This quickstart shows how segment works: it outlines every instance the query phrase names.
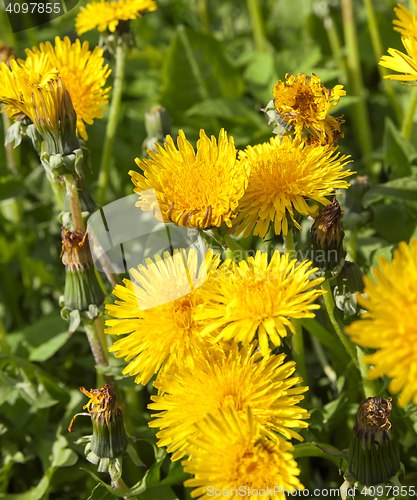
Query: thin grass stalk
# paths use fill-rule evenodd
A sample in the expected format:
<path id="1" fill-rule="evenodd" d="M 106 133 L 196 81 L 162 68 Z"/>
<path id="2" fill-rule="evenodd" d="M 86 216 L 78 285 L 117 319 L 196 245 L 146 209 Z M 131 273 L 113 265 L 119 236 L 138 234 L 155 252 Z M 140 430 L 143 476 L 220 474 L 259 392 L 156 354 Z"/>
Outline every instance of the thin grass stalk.
<path id="1" fill-rule="evenodd" d="M 322 290 L 326 292 L 323 296 L 325 307 L 329 317 L 331 323 L 337 335 L 341 341 L 347 352 L 353 361 L 355 366 L 359 368 L 359 365 L 355 348 L 354 344 L 349 340 L 342 330 L 334 315 L 335 305 L 330 285 L 329 280 L 325 280 L 321 286 Z"/>
<path id="2" fill-rule="evenodd" d="M 209 93 L 204 79 L 202 75 L 187 35 L 185 29 L 184 25 L 179 25 L 177 29 L 180 38 L 184 48 L 186 56 L 190 65 L 192 73 L 194 77 L 197 82 L 197 90 L 202 100 L 206 100 L 210 98 L 210 94 Z M 211 124 L 213 129 L 217 134 L 220 129 L 220 126 L 217 118 L 213 117 L 211 120 Z"/>
<path id="3" fill-rule="evenodd" d="M 376 397 L 377 393 L 375 386 L 374 381 L 368 378 L 367 374 L 369 367 L 364 363 L 363 359 L 365 355 L 361 348 L 358 346 L 356 346 L 357 353 L 359 365 L 359 368 L 362 380 L 364 396 L 365 398 L 372 397 Z"/>
<path id="4" fill-rule="evenodd" d="M 305 360 L 305 352 L 302 323 L 300 319 L 292 318 L 291 322 L 296 333 L 293 336 L 291 340 L 292 344 L 292 352 L 293 358 L 296 364 L 298 374 L 303 378 L 304 383 L 307 383 L 307 372 Z M 288 230 L 287 235 L 283 236 L 284 240 L 284 251 L 289 254 L 290 261 L 296 257 L 295 245 L 293 231 L 292 228 Z M 307 395 L 304 401 L 307 402 Z"/>
<path id="5" fill-rule="evenodd" d="M 346 59 L 344 56 L 338 33 L 333 20 L 330 16 L 324 19 L 324 26 L 326 30 L 331 50 L 334 57 L 338 63 L 339 68 L 342 74 L 341 81 L 345 86 L 348 82 L 348 69 Z"/>
<path id="6" fill-rule="evenodd" d="M 249 12 L 249 15 L 252 27 L 253 33 L 254 42 L 256 50 L 262 52 L 266 52 L 267 46 L 265 35 L 265 30 L 263 21 L 262 17 L 261 8 L 258 0 L 247 0 L 247 4 Z"/>
<path id="7" fill-rule="evenodd" d="M 203 32 L 207 34 L 210 34 L 210 29 L 209 12 L 207 2 L 207 0 L 198 0 L 198 6 L 201 20 L 203 28 Z"/>
<path id="8" fill-rule="evenodd" d="M 404 136 L 407 140 L 411 139 L 413 127 L 413 122 L 417 104 L 417 87 L 413 87 L 410 93 L 409 100 L 404 118 L 401 126 L 401 130 Z"/>
<path id="9" fill-rule="evenodd" d="M 98 180 L 98 187 L 97 200 L 98 204 L 103 205 L 105 198 L 105 193 L 109 179 L 109 171 L 112 158 L 113 149 L 117 126 L 118 117 L 120 112 L 125 68 L 125 63 L 127 52 L 126 44 L 122 43 L 117 43 L 115 58 L 116 63 L 113 89 L 108 120 L 106 130 L 104 149 L 102 155 Z"/>
<path id="10" fill-rule="evenodd" d="M 372 0 L 363 0 L 367 14 L 367 22 L 372 44 L 376 59 L 378 69 L 385 88 L 386 93 L 389 99 L 392 108 L 398 123 L 401 124 L 403 120 L 403 112 L 398 102 L 391 80 L 387 79 L 384 79 L 384 75 L 388 75 L 389 71 L 378 64 L 383 54 L 383 48 L 379 30 L 378 24 L 372 2 Z"/>
<path id="11" fill-rule="evenodd" d="M 341 0 L 346 50 L 347 50 L 347 63 L 349 79 L 349 84 L 353 91 L 353 95 L 357 96 L 360 100 L 358 104 L 352 106 L 352 117 L 357 135 L 357 139 L 365 162 L 368 166 L 369 171 L 371 167 L 371 156 L 373 149 L 371 128 L 369 115 L 366 102 L 366 90 L 364 86 L 359 54 L 357 38 L 357 33 L 355 25 L 354 16 L 353 4 L 352 0 Z"/>

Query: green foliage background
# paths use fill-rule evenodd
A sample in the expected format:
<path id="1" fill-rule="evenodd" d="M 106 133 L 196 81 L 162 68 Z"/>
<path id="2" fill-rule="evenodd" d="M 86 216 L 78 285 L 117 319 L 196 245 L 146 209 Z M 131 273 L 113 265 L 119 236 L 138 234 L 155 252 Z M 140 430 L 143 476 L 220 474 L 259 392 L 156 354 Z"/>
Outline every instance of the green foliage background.
<path id="1" fill-rule="evenodd" d="M 272 86 L 288 72 L 319 75 L 327 87 L 344 83 L 347 93 L 336 109 L 336 115 L 344 113 L 344 139 L 339 140 L 341 153 L 352 155 L 358 175 L 368 174 L 371 187 L 358 207 L 351 190 L 339 199 L 345 211 L 343 219 L 346 234 L 345 248 L 366 274 L 382 254 L 389 259 L 398 242 L 417 236 L 417 126 L 409 140 L 404 137 L 398 117 L 410 108 L 414 89 L 396 82 L 391 83 L 401 112 L 395 112 L 379 74 L 368 23 L 369 15 L 362 0 L 354 0 L 356 36 L 364 85 L 357 90 L 349 72 L 349 50 L 345 40 L 341 6 L 337 0 L 259 0 L 261 24 L 250 10 L 251 1 L 235 0 L 158 0 L 158 10 L 130 23 L 138 44 L 128 56 L 122 104 L 106 199 L 108 203 L 133 192 L 127 170 L 135 168 L 134 157 L 143 157 L 142 144 L 145 138 L 144 115 L 153 106 L 164 105 L 171 115 L 173 136 L 182 128 L 190 142 L 196 142 L 200 128 L 215 136 L 223 126 L 240 148 L 269 140 L 272 133 L 265 116 L 259 111 L 272 97 Z M 91 431 L 90 419 L 77 418 L 74 435 L 66 431 L 71 418 L 87 402 L 77 387 L 100 387 L 85 334 L 80 330 L 68 337 L 67 324 L 60 317 L 58 299 L 63 292 L 64 274 L 60 257 L 60 225 L 52 193 L 37 155 L 27 139 L 16 151 L 17 172 L 7 169 L 5 149 L 0 147 L 0 438 L 1 442 L 0 497 L 18 500 L 57 499 L 109 499 L 113 493 L 95 478 L 95 468 L 83 457 L 83 449 L 72 442 Z M 309 391 L 306 402 L 312 415 L 309 428 L 302 433 L 306 443 L 316 442 L 341 449 L 348 447 L 357 409 L 363 398 L 360 378 L 346 359 L 326 317 L 320 311 L 317 322 L 304 322 Z M 112 358 L 111 369 L 123 390 L 129 410 L 126 430 L 137 437 L 136 448 L 146 467 L 138 468 L 125 458 L 123 478 L 143 500 L 189 499 L 191 493 L 181 485 L 186 476 L 178 463 L 172 464 L 163 450 L 156 449 L 154 432 L 146 426 L 151 416 L 146 409 L 153 388 L 135 385 L 132 378 L 120 375 L 125 362 Z M 25 48 L 61 36 L 75 38 L 74 21 L 80 4 L 69 13 L 35 29 L 12 34 L 5 13 L 0 9 L 0 41 L 14 47 L 21 58 Z M 341 486 L 337 460 L 306 444 L 295 446 L 303 484 L 309 489 Z M 417 412 L 414 404 L 401 411 L 394 405 L 392 421 L 398 437 L 406 472 L 403 485 L 417 485 Z M 373 1 L 384 53 L 388 47 L 402 49 L 399 34 L 392 30 L 394 1 Z M 87 128 L 92 159 L 93 172 L 86 172 L 86 182 L 93 194 L 96 187 L 107 116 Z M 335 380 L 324 373 L 320 351 L 337 376 Z M 90 32 L 80 38 L 98 44 L 98 32 Z M 379 395 L 386 396 L 387 379 L 378 384 Z M 305 244 L 309 229 L 306 223 L 298 241 Z M 265 243 L 255 238 L 251 245 L 262 249 Z M 335 52 L 334 36 L 338 37 L 340 52 Z M 104 54 L 113 68 L 114 61 L 108 52 Z M 280 246 L 281 240 L 276 236 L 271 245 Z M 322 347 L 318 352 L 314 339 L 320 339 Z M 102 473 L 100 480 L 108 483 L 108 477 Z M 363 104 L 369 114 L 363 120 Z"/>

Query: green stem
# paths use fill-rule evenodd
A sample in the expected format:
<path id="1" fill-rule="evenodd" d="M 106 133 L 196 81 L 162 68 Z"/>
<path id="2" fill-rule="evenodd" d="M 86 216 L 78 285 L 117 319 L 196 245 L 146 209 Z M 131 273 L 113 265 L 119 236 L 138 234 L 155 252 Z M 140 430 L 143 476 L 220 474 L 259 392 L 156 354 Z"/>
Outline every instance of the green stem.
<path id="1" fill-rule="evenodd" d="M 127 46 L 119 39 L 116 49 L 115 59 L 116 59 L 115 75 L 109 114 L 107 125 L 103 151 L 102 156 L 98 181 L 98 189 L 97 200 L 98 204 L 103 205 L 105 198 L 105 193 L 109 178 L 109 170 L 111 161 L 115 136 L 117 127 L 117 123 L 121 105 L 126 56 L 127 54 Z"/>
<path id="2" fill-rule="evenodd" d="M 96 328 L 96 324 L 85 321 L 84 326 L 91 350 L 95 359 L 96 365 L 103 367 L 108 365 L 108 360 L 101 341 L 100 336 Z M 105 379 L 106 383 L 113 384 L 113 381 L 110 381 L 108 376 L 104 375 L 103 378 Z"/>
<path id="3" fill-rule="evenodd" d="M 342 83 L 347 84 L 348 80 L 348 70 L 346 60 L 343 53 L 338 33 L 333 20 L 331 17 L 326 17 L 324 20 L 324 26 L 327 32 L 328 38 L 332 53 L 337 62 L 342 74 Z"/>
<path id="4" fill-rule="evenodd" d="M 54 193 L 56 200 L 61 211 L 63 210 L 64 204 L 64 196 L 65 189 L 62 183 L 59 179 L 55 177 L 49 172 L 45 170 L 47 178 Z"/>
<path id="5" fill-rule="evenodd" d="M 373 149 L 372 138 L 369 115 L 366 100 L 366 89 L 364 87 L 357 40 L 357 33 L 354 20 L 353 0 L 341 0 L 346 49 L 347 55 L 347 63 L 349 78 L 349 84 L 353 91 L 352 93 L 359 98 L 358 104 L 352 106 L 352 117 L 354 121 L 358 140 L 361 151 L 366 163 L 371 167 L 370 161 Z"/>
<path id="6" fill-rule="evenodd" d="M 229 249 L 233 252 L 234 260 L 238 262 L 241 260 L 246 260 L 247 258 L 247 253 L 246 251 L 235 239 L 228 235 L 224 236 L 224 240 L 228 248 Z M 239 260 L 234 259 L 239 254 L 240 258 Z"/>
<path id="7" fill-rule="evenodd" d="M 210 34 L 210 31 L 209 13 L 207 5 L 207 0 L 198 0 L 198 5 L 204 33 Z"/>
<path id="8" fill-rule="evenodd" d="M 358 361 L 356 353 L 355 347 L 352 343 L 346 336 L 343 332 L 338 323 L 334 315 L 335 305 L 330 285 L 329 280 L 326 280 L 321 284 L 322 290 L 326 292 L 323 296 L 323 298 L 328 315 L 332 325 L 337 335 L 351 358 L 356 366 L 359 367 Z"/>
<path id="9" fill-rule="evenodd" d="M 5 329 L 3 321 L 0 315 L 0 343 L 1 351 L 4 353 L 9 353 L 9 347 L 7 341 L 7 333 Z"/>
<path id="10" fill-rule="evenodd" d="M 403 121 L 401 126 L 401 130 L 404 136 L 408 140 L 410 141 L 413 127 L 413 121 L 417 104 L 417 87 L 413 87 L 410 94 L 409 101 Z"/>
<path id="11" fill-rule="evenodd" d="M 377 392 L 375 388 L 374 381 L 367 377 L 367 372 L 369 367 L 364 363 L 363 358 L 365 354 L 357 345 L 356 347 L 357 355 L 359 364 L 359 368 L 362 380 L 363 386 L 363 390 L 365 398 L 372 397 L 376 396 Z"/>
<path id="12" fill-rule="evenodd" d="M 116 473 L 112 471 L 110 467 L 109 473 L 111 480 L 111 485 L 113 489 L 113 490 L 122 489 L 128 489 L 128 487 L 121 476 L 119 479 L 114 479 L 114 477 Z M 129 500 L 137 500 L 137 496 L 129 496 Z M 126 498 L 128 497 L 124 497 L 122 498 Z"/>
<path id="13" fill-rule="evenodd" d="M 84 222 L 82 216 L 81 207 L 77 189 L 76 180 L 72 174 L 64 174 L 67 196 L 69 201 L 70 207 L 73 223 L 73 231 L 79 230 L 85 232 L 85 227 Z"/>
<path id="14" fill-rule="evenodd" d="M 324 372 L 328 378 L 332 387 L 336 389 L 337 383 L 337 375 L 335 371 L 331 366 L 328 361 L 326 355 L 322 346 L 320 342 L 314 335 L 310 334 L 311 341 L 318 360 Z"/>
<path id="15" fill-rule="evenodd" d="M 210 98 L 210 95 L 206 85 L 206 83 L 202 75 L 189 40 L 184 25 L 179 25 L 177 29 L 182 44 L 187 58 L 190 65 L 193 76 L 197 83 L 197 87 L 196 88 L 202 100 L 206 100 Z M 218 120 L 215 116 L 211 120 L 213 130 L 217 132 L 220 128 Z"/>
<path id="16" fill-rule="evenodd" d="M 383 47 L 379 31 L 378 24 L 372 2 L 372 0 L 363 0 L 367 14 L 368 27 L 377 63 L 379 62 L 383 54 Z M 401 123 L 403 119 L 403 113 L 395 94 L 391 80 L 382 78 L 388 74 L 388 70 L 377 64 L 381 79 L 383 83 L 392 108 L 398 122 Z"/>
<path id="17" fill-rule="evenodd" d="M 266 52 L 266 46 L 265 31 L 262 16 L 260 5 L 258 0 L 247 0 L 248 9 L 252 26 L 253 32 L 254 41 L 256 50 L 262 52 Z"/>
<path id="18" fill-rule="evenodd" d="M 294 360 L 296 363 L 297 371 L 306 384 L 307 382 L 307 372 L 305 360 L 305 353 L 303 331 L 301 319 L 292 318 L 291 321 L 295 331 L 292 338 L 292 352 Z M 295 242 L 294 241 L 293 229 L 291 227 L 288 231 L 287 235 L 283 236 L 284 240 L 284 251 L 289 254 L 290 261 L 296 258 Z M 303 401 L 307 402 L 307 398 Z"/>

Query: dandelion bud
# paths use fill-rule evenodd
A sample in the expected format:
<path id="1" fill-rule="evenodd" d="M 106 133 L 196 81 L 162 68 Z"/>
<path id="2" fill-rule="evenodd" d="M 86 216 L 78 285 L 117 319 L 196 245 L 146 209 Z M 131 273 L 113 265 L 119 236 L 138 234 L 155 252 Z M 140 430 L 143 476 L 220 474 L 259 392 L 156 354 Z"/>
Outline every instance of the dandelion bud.
<path id="1" fill-rule="evenodd" d="M 34 112 L 33 122 L 41 135 L 45 143 L 45 153 L 48 155 L 54 155 L 58 154 L 67 155 L 80 148 L 80 145 L 76 135 L 76 114 L 69 94 L 60 78 L 59 78 L 48 83 L 47 88 L 34 87 L 32 97 Z"/>
<path id="2" fill-rule="evenodd" d="M 359 409 L 349 450 L 348 465 L 349 472 L 362 484 L 370 486 L 386 482 L 399 471 L 401 466 L 397 441 L 394 437 L 392 425 L 389 420 L 392 408 L 391 398 L 387 399 L 379 397 L 369 397 L 363 403 Z"/>
<path id="3" fill-rule="evenodd" d="M 84 232 L 80 231 L 73 231 L 63 228 L 61 233 L 62 241 L 62 261 L 66 268 L 66 275 L 64 297 L 64 302 L 66 309 L 72 310 L 87 311 L 91 304 L 99 305 L 103 303 L 105 297 L 104 293 L 99 284 L 96 276 L 89 245 L 89 241 Z"/>
<path id="4" fill-rule="evenodd" d="M 88 410 L 88 413 L 81 413 L 74 416 L 68 428 L 69 432 L 72 432 L 72 426 L 75 419 L 78 415 L 86 415 L 91 417 L 93 428 L 93 435 L 82 438 L 78 443 L 87 443 L 85 450 L 86 458 L 93 464 L 99 464 L 98 472 L 103 472 L 107 471 L 111 465 L 111 461 L 121 456 L 128 449 L 128 439 L 123 422 L 122 409 L 116 405 L 116 396 L 112 391 L 110 385 L 106 384 L 102 389 L 92 389 L 88 392 L 84 387 L 80 387 L 81 392 L 90 398 L 88 402 L 83 408 Z M 117 464 L 118 469 L 122 464 Z"/>
<path id="5" fill-rule="evenodd" d="M 337 275 L 344 263 L 345 252 L 343 246 L 344 231 L 341 222 L 342 209 L 335 197 L 333 202 L 324 207 L 314 222 L 310 229 L 311 253 L 311 260 L 315 266 L 325 272 L 327 271 Z"/>

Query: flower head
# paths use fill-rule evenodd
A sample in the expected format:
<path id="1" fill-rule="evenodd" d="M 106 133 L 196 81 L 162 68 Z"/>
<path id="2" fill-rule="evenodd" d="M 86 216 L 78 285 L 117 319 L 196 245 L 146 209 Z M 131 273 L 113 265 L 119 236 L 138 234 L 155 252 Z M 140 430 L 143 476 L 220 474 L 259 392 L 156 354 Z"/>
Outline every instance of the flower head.
<path id="1" fill-rule="evenodd" d="M 205 324 L 195 318 L 197 306 L 203 302 L 199 288 L 217 267 L 219 262 L 219 256 L 213 257 L 212 249 L 207 253 L 202 264 L 198 266 L 197 253 L 192 247 L 187 254 L 185 250 L 175 250 L 172 256 L 166 251 L 161 259 L 157 254 L 154 261 L 146 259 L 147 266 L 140 265 L 138 269 L 131 269 L 130 273 L 137 282 L 125 279 L 124 286 L 117 285 L 113 292 L 120 300 L 114 305 L 107 306 L 110 315 L 118 319 L 107 320 L 107 333 L 119 335 L 130 334 L 115 342 L 109 351 L 116 351 L 115 357 L 125 357 L 130 362 L 123 372 L 136 376 L 135 382 L 145 384 L 163 365 L 167 366 L 171 364 L 193 366 L 196 353 L 209 347 L 209 340 L 201 338 L 201 331 Z"/>
<path id="2" fill-rule="evenodd" d="M 241 492 L 240 488 L 244 488 L 245 494 L 256 500 L 268 498 L 286 499 L 284 491 L 291 492 L 303 487 L 297 477 L 300 471 L 291 453 L 293 446 L 287 441 L 272 442 L 264 436 L 249 407 L 243 421 L 231 408 L 229 414 L 221 410 L 220 415 L 216 418 L 212 416 L 208 417 L 203 424 L 198 426 L 203 437 L 191 441 L 195 448 L 193 452 L 194 460 L 183 462 L 184 471 L 196 476 L 184 482 L 185 486 L 195 487 L 190 496 L 206 500 L 210 498 L 209 486 L 216 490 L 222 491 L 223 495 L 232 496 L 232 490 Z M 279 490 L 273 486 L 280 486 Z"/>
<path id="3" fill-rule="evenodd" d="M 387 374 L 392 380 L 388 389 L 393 393 L 401 392 L 398 402 L 399 406 L 403 407 L 412 399 L 417 405 L 417 328 L 415 319 L 417 315 L 417 240 L 412 239 L 409 246 L 404 242 L 400 242 L 398 250 L 394 251 L 394 256 L 390 264 L 383 256 L 379 256 L 379 268 L 373 270 L 375 282 L 367 276 L 364 277 L 366 299 L 358 295 L 357 301 L 367 312 L 359 319 L 346 328 L 346 332 L 354 342 L 361 346 L 376 349 L 376 352 L 365 357 L 364 361 L 373 366 L 368 373 L 368 378 L 375 379 Z"/>
<path id="4" fill-rule="evenodd" d="M 251 171 L 246 191 L 239 204 L 238 216 L 234 223 L 237 235 L 244 231 L 244 238 L 254 229 L 254 235 L 265 236 L 271 223 L 274 225 L 275 234 L 287 234 L 288 230 L 287 211 L 296 228 L 302 228 L 294 218 L 294 209 L 302 215 L 312 215 L 318 207 L 309 207 L 305 199 L 310 199 L 325 205 L 331 202 L 326 197 L 334 195 L 335 189 L 346 188 L 350 185 L 343 179 L 353 173 L 349 170 L 344 170 L 345 165 L 351 161 L 348 156 L 340 156 L 335 147 L 317 144 L 310 145 L 298 138 L 292 139 L 288 137 L 273 137 L 270 142 L 247 148 L 240 156 L 243 165 Z"/>
<path id="5" fill-rule="evenodd" d="M 152 159 L 136 160 L 137 165 L 143 170 L 144 174 L 133 171 L 129 172 L 135 187 L 134 191 L 140 195 L 142 191 L 152 192 L 150 188 L 155 190 L 156 198 L 144 193 L 136 204 L 144 210 L 154 212 L 160 208 L 163 221 L 172 221 L 178 225 L 201 228 L 218 227 L 224 222 L 230 227 L 232 218 L 246 187 L 247 175 L 245 170 L 236 159 L 236 150 L 232 137 L 228 141 L 227 133 L 221 129 L 218 142 L 213 135 L 210 140 L 202 129 L 196 151 L 186 139 L 182 130 L 177 140 L 178 150 L 169 135 L 164 146 L 156 145 L 158 152 L 148 151 Z"/>
<path id="6" fill-rule="evenodd" d="M 337 85 L 330 90 L 325 87 L 321 82 L 320 77 L 313 74 L 309 77 L 304 74 L 293 75 L 288 73 L 286 76 L 286 82 L 278 81 L 273 90 L 274 96 L 274 106 L 281 120 L 283 120 L 294 129 L 295 135 L 299 136 L 302 132 L 311 134 L 324 142 L 333 142 L 334 135 L 339 136 L 341 119 L 336 118 L 329 115 L 329 111 L 337 105 L 341 96 L 347 95 L 342 85 Z"/>
<path id="7" fill-rule="evenodd" d="M 107 29 L 111 32 L 115 31 L 120 21 L 125 21 L 137 18 L 148 12 L 155 11 L 157 8 L 156 2 L 152 0 L 121 0 L 108 2 L 104 0 L 90 2 L 86 7 L 81 7 L 76 20 L 76 29 L 79 36 L 84 33 L 97 28 L 101 33 Z"/>
<path id="8" fill-rule="evenodd" d="M 249 257 L 248 261 L 241 261 L 238 265 L 233 262 L 231 268 L 223 273 L 218 272 L 219 277 L 209 281 L 201 292 L 206 298 L 206 302 L 197 315 L 200 320 L 210 321 L 203 331 L 203 335 L 215 332 L 215 341 L 233 339 L 246 345 L 252 341 L 258 331 L 260 347 L 264 357 L 270 352 L 268 339 L 276 346 L 281 345 L 281 338 L 287 336 L 287 327 L 294 333 L 294 329 L 289 318 L 311 318 L 315 316 L 312 310 L 319 309 L 319 305 L 313 304 L 314 300 L 324 292 L 313 288 L 322 282 L 323 278 L 310 281 L 309 278 L 316 269 L 309 269 L 311 262 L 305 261 L 296 266 L 296 259 L 289 261 L 289 254 L 280 255 L 276 250 L 268 264 L 268 254 L 257 251 L 255 258 Z"/>
<path id="9" fill-rule="evenodd" d="M 195 424 L 201 423 L 210 413 L 217 417 L 221 409 L 227 410 L 231 406 L 243 421 L 249 405 L 255 421 L 259 423 L 264 433 L 274 440 L 278 439 L 275 431 L 289 439 L 293 437 L 302 440 L 301 435 L 288 428 L 295 427 L 308 427 L 304 419 L 309 418 L 307 411 L 295 405 L 305 398 L 301 395 L 308 387 L 293 387 L 302 381 L 302 377 L 291 377 L 296 368 L 294 360 L 284 364 L 285 354 L 273 355 L 265 358 L 256 350 L 256 343 L 240 349 L 234 341 L 225 351 L 211 350 L 196 357 L 194 369 L 180 367 L 166 372 L 153 383 L 159 390 L 159 396 L 151 396 L 153 403 L 149 405 L 149 409 L 161 411 L 149 425 L 161 429 L 157 436 L 160 440 L 158 446 L 168 446 L 168 452 L 175 452 L 171 460 L 177 460 L 189 452 L 189 441 L 201 435 Z"/>
<path id="10" fill-rule="evenodd" d="M 103 50 L 97 47 L 91 52 L 87 41 L 81 45 L 79 38 L 73 44 L 67 36 L 62 40 L 56 36 L 54 47 L 50 42 L 40 43 L 40 49 L 33 47 L 32 51 L 26 48 L 27 60 L 18 62 L 27 67 L 28 62 L 46 57 L 50 68 L 55 68 L 62 79 L 71 97 L 77 117 L 77 128 L 79 133 L 84 140 L 88 139 L 84 123 L 92 124 L 95 118 L 102 118 L 103 107 L 107 104 L 110 87 L 104 88 L 107 79 L 112 71 L 108 69 L 108 65 L 104 65 Z"/>
<path id="11" fill-rule="evenodd" d="M 401 80 L 404 82 L 408 82 L 417 80 L 417 39 L 413 37 L 408 38 L 402 38 L 402 42 L 406 50 L 407 54 L 405 54 L 396 49 L 389 48 L 388 50 L 389 56 L 382 56 L 379 64 L 382 66 L 400 73 L 405 73 L 401 75 L 385 75 L 384 78 L 388 78 L 394 80 Z M 409 84 L 413 86 L 417 84 Z"/>
<path id="12" fill-rule="evenodd" d="M 0 63 L 0 101 L 4 105 L 2 111 L 6 111 L 9 117 L 15 119 L 22 119 L 26 117 L 33 121 L 34 119 L 34 106 L 32 96 L 34 89 L 39 88 L 46 89 L 49 83 L 58 78 L 58 71 L 52 67 L 46 55 L 29 55 L 25 62 L 21 60 L 17 61 L 13 59 L 9 60 L 10 67 L 4 63 Z"/>
<path id="13" fill-rule="evenodd" d="M 398 19 L 393 20 L 394 30 L 400 32 L 402 36 L 407 37 L 412 37 L 417 39 L 417 19 L 405 6 L 401 4 L 397 4 L 397 7 L 394 8 L 394 11 Z M 414 0 L 415 9 L 417 10 L 417 1 Z"/>
<path id="14" fill-rule="evenodd" d="M 76 136 L 76 116 L 71 99 L 60 77 L 48 83 L 45 88 L 39 87 L 34 87 L 32 95 L 33 111 L 33 122 L 41 135 L 45 143 L 45 152 L 48 154 L 69 154 L 80 147 L 79 142 Z"/>

